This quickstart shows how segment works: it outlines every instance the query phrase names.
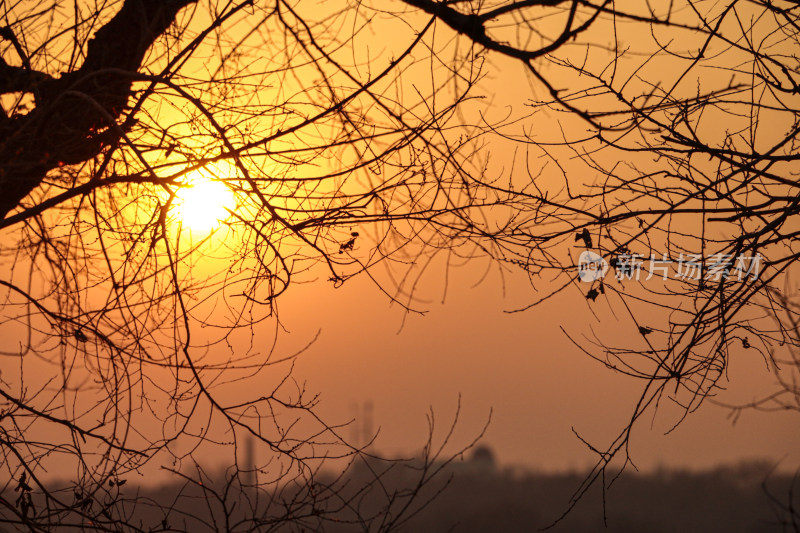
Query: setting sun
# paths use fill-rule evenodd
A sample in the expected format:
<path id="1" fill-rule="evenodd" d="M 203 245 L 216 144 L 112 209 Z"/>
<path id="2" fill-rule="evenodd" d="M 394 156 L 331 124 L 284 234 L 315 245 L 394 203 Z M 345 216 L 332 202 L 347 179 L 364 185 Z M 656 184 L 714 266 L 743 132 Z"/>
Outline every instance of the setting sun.
<path id="1" fill-rule="evenodd" d="M 223 183 L 200 173 L 196 173 L 186 181 L 177 192 L 173 208 L 176 220 L 185 228 L 196 231 L 209 231 L 215 228 L 223 220 L 229 217 L 229 210 L 235 209 L 235 199 L 231 190 Z"/>

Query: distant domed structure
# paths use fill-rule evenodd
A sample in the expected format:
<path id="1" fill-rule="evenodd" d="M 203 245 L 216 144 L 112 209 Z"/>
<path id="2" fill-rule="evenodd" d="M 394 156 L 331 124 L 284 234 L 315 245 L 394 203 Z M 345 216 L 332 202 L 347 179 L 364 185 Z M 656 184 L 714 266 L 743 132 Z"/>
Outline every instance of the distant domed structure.
<path id="1" fill-rule="evenodd" d="M 488 445 L 483 444 L 475 447 L 470 457 L 470 462 L 477 466 L 488 470 L 495 468 L 496 462 L 494 453 Z"/>

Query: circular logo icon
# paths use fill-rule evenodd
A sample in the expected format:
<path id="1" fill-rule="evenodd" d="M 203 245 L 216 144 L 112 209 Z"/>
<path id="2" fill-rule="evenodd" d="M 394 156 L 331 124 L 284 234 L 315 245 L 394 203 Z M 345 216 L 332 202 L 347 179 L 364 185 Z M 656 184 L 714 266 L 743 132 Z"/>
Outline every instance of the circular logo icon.
<path id="1" fill-rule="evenodd" d="M 606 273 L 609 267 L 608 262 L 598 254 L 592 251 L 586 250 L 579 255 L 578 268 L 578 277 L 583 282 L 589 283 L 601 279 Z"/>

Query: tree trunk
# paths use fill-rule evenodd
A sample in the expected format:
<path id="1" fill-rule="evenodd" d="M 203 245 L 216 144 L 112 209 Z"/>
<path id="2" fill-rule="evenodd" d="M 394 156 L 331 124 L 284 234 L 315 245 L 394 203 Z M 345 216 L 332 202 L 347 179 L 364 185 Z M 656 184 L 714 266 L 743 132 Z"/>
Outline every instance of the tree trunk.
<path id="1" fill-rule="evenodd" d="M 117 120 L 121 115 L 131 95 L 132 79 L 121 74 L 120 70 L 135 73 L 140 67 L 146 52 L 157 38 L 171 25 L 180 9 L 197 0 L 125 0 L 121 9 L 88 43 L 85 62 L 80 68 L 54 79 L 44 74 L 2 64 L 0 70 L 0 90 L 7 92 L 23 90 L 34 94 L 37 107 L 26 115 L 0 118 L 0 217 L 5 218 L 32 191 L 40 184 L 50 170 L 65 164 L 77 164 L 94 158 L 105 148 L 117 142 L 120 136 L 110 119 Z M 6 28 L 2 35 L 7 38 L 10 30 Z"/>

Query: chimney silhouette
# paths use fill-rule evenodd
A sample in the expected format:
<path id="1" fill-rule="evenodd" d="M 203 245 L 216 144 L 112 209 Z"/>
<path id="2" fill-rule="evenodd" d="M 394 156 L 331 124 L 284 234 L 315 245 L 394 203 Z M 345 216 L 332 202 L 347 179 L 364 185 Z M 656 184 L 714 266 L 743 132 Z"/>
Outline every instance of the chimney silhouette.
<path id="1" fill-rule="evenodd" d="M 255 487 L 257 484 L 257 474 L 255 462 L 255 458 L 254 441 L 253 436 L 248 434 L 246 437 L 245 444 L 244 477 L 243 477 L 245 485 Z"/>
<path id="2" fill-rule="evenodd" d="M 373 437 L 373 402 L 369 400 L 364 403 L 363 408 L 362 444 L 361 445 L 366 447 Z"/>
<path id="3" fill-rule="evenodd" d="M 351 410 L 353 414 L 353 420 L 351 428 L 351 444 L 359 448 L 367 446 L 373 437 L 373 403 L 370 399 L 359 405 L 353 402 L 351 405 Z"/>

